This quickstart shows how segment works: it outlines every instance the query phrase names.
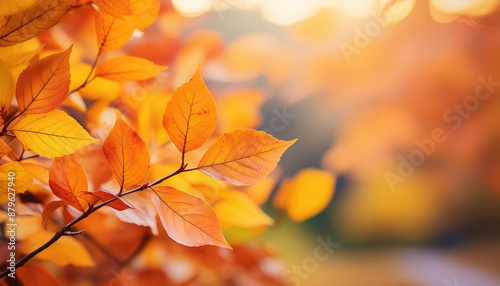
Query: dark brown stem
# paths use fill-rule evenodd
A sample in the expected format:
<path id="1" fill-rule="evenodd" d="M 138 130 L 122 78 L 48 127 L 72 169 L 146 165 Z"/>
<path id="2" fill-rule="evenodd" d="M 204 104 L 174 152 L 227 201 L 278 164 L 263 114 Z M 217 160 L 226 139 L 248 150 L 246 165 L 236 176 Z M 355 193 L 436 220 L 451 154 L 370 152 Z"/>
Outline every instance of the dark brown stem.
<path id="1" fill-rule="evenodd" d="M 156 181 L 150 184 L 145 184 L 135 189 L 130 190 L 119 195 L 109 200 L 90 208 L 80 216 L 76 218 L 58 231 L 50 240 L 40 247 L 27 255 L 17 262 L 15 266 L 16 269 L 23 266 L 26 263 L 39 253 L 43 251 L 69 232 L 71 232 L 71 228 L 76 224 L 87 217 L 91 214 L 119 198 L 138 192 L 142 191 L 150 187 L 157 185 L 170 178 L 181 173 L 185 170 L 186 165 L 185 165 L 176 171 L 171 174 Z M 0 279 L 8 274 L 11 270 L 7 269 L 0 274 Z"/>

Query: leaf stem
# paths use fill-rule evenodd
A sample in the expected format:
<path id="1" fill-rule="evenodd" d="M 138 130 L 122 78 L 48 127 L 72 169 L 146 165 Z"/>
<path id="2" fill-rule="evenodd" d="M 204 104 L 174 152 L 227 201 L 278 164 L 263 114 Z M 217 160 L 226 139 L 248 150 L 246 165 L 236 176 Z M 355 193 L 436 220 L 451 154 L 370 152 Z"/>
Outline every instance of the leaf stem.
<path id="1" fill-rule="evenodd" d="M 101 54 L 102 54 L 102 45 L 101 45 L 95 59 L 93 63 L 90 71 L 84 82 L 78 87 L 73 90 L 69 92 L 67 96 L 68 96 L 84 87 L 94 79 L 96 77 L 94 77 L 91 79 L 90 79 L 99 59 Z"/>
<path id="2" fill-rule="evenodd" d="M 151 187 L 157 185 L 170 178 L 184 172 L 187 165 L 184 165 L 176 171 L 150 184 L 146 183 L 140 187 L 124 192 L 109 200 L 101 203 L 95 206 L 90 208 L 81 215 L 63 227 L 48 241 L 37 249 L 27 255 L 17 262 L 14 267 L 17 268 L 21 267 L 35 256 L 50 246 L 57 241 L 63 236 L 67 235 L 69 233 L 75 234 L 70 230 L 73 226 L 87 217 L 99 209 L 120 198 L 134 193 L 142 191 Z M 10 273 L 10 269 L 6 269 L 0 274 L 0 278 L 4 277 Z"/>

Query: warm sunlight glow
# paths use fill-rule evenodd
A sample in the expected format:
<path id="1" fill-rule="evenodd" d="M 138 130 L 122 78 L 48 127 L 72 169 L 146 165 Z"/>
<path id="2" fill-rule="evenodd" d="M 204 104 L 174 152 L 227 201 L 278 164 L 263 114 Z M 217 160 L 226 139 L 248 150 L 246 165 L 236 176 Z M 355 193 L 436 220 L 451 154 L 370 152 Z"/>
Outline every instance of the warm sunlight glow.
<path id="1" fill-rule="evenodd" d="M 295 0 L 291 1 L 287 0 L 273 0 L 264 3 L 262 9 L 263 16 L 268 20 L 273 23 L 280 25 L 289 25 L 295 23 L 299 21 L 307 18 L 314 14 L 317 10 L 317 8 L 313 2 L 314 1 Z"/>
<path id="2" fill-rule="evenodd" d="M 192 17 L 198 16 L 207 12 L 211 9 L 212 1 L 210 0 L 191 0 L 187 1 L 183 0 L 172 0 L 173 5 L 179 12 L 185 16 Z"/>

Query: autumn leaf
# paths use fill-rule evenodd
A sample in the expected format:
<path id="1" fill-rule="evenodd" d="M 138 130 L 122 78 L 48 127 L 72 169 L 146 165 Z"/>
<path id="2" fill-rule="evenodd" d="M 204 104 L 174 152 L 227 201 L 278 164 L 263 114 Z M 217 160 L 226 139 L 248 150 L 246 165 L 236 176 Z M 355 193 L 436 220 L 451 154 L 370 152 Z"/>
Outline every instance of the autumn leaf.
<path id="1" fill-rule="evenodd" d="M 146 179 L 150 166 L 150 157 L 149 152 L 145 143 L 135 131 L 123 121 L 118 111 L 116 113 L 116 122 L 103 144 L 103 151 L 111 171 L 121 187 L 120 193 L 123 189 L 142 183 Z"/>
<path id="2" fill-rule="evenodd" d="M 28 8 L 36 3 L 36 0 L 20 0 L 16 1 L 4 0 L 0 0 L 0 15 L 11 15 L 21 10 L 27 9 Z"/>
<path id="3" fill-rule="evenodd" d="M 156 19 L 158 15 L 160 8 L 160 0 L 131 0 L 132 8 L 134 14 L 137 18 L 137 29 L 143 30 L 151 25 Z"/>
<path id="4" fill-rule="evenodd" d="M 218 216 L 223 227 L 231 227 L 252 228 L 262 226 L 268 226 L 273 224 L 273 219 L 271 218 L 259 208 L 257 204 L 247 195 L 241 192 L 233 190 L 222 190 L 218 197 L 218 202 L 213 207 Z"/>
<path id="5" fill-rule="evenodd" d="M 115 200 L 107 204 L 110 207 L 115 209 L 119 211 L 122 211 L 127 209 L 131 209 L 132 207 L 125 202 L 125 201 L 111 193 L 103 191 L 98 190 L 91 193 L 95 196 L 98 197 L 101 201 L 106 202 L 110 200 L 115 199 Z"/>
<path id="6" fill-rule="evenodd" d="M 71 265 L 83 267 L 90 267 L 95 266 L 95 264 L 86 248 L 85 248 L 81 242 L 71 237 L 65 237 L 63 236 L 56 242 L 53 245 L 37 255 L 38 259 L 51 262 L 60 267 Z M 19 250 L 25 253 L 30 253 L 51 239 L 54 233 L 46 231 L 41 230 L 31 233 L 24 239 L 22 244 Z"/>
<path id="7" fill-rule="evenodd" d="M 2 140 L 0 140 L 0 158 L 6 155 L 12 151 L 8 145 Z"/>
<path id="8" fill-rule="evenodd" d="M 227 133 L 218 138 L 207 151 L 200 161 L 198 168 L 200 171 L 217 179 L 222 180 L 240 186 L 254 184 L 267 176 L 270 172 L 274 170 L 282 155 L 297 139 L 289 141 L 285 141 L 279 140 L 264 132 L 250 129 L 243 129 Z"/>
<path id="9" fill-rule="evenodd" d="M 95 25 L 97 36 L 97 42 L 101 52 L 112 50 L 120 47 L 127 43 L 133 34 L 136 25 L 136 21 L 135 17 L 127 17 L 127 19 L 123 20 L 115 18 L 112 16 L 95 11 Z"/>
<path id="10" fill-rule="evenodd" d="M 42 225 L 44 229 L 47 229 L 48 222 L 49 222 L 51 218 L 53 213 L 60 207 L 66 204 L 65 203 L 64 201 L 54 201 L 52 202 L 51 202 L 44 207 L 42 214 Z"/>
<path id="11" fill-rule="evenodd" d="M 123 20 L 125 16 L 130 16 L 134 14 L 132 9 L 131 8 L 131 4 L 130 0 L 93 0 L 92 2 L 103 12 L 112 16 L 116 18 L 121 19 Z"/>
<path id="12" fill-rule="evenodd" d="M 154 187 L 151 195 L 161 221 L 167 233 L 174 241 L 187 246 L 195 246 L 212 245 L 232 249 L 226 241 L 223 235 L 219 221 L 213 209 L 204 201 L 196 197 L 171 187 L 161 187 Z"/>
<path id="13" fill-rule="evenodd" d="M 70 70 L 69 59 L 72 48 L 72 45 L 66 51 L 46 57 L 29 66 L 20 75 L 17 83 L 16 92 L 16 96 L 19 107 L 20 114 L 33 114 L 49 112 L 55 109 L 65 100 L 69 90 L 70 80 Z"/>
<path id="14" fill-rule="evenodd" d="M 8 111 L 8 107 L 9 107 L 12 101 L 14 95 L 13 91 L 14 87 L 14 82 L 13 77 L 8 66 L 3 62 L 5 61 L 0 60 L 0 116 L 4 119 L 4 114 Z"/>
<path id="15" fill-rule="evenodd" d="M 54 194 L 67 204 L 81 211 L 85 211 L 92 202 L 93 204 L 92 197 L 88 191 L 88 185 L 87 178 L 82 168 L 78 162 L 70 156 L 55 158 L 49 172 L 49 184 Z"/>
<path id="16" fill-rule="evenodd" d="M 8 195 L 9 191 L 8 188 L 10 187 L 15 190 L 16 193 L 23 193 L 32 185 L 33 181 L 33 177 L 26 168 L 25 168 L 18 162 L 15 161 L 0 165 L 0 205 L 8 201 Z M 9 186 L 10 178 L 13 178 L 14 187 Z M 9 173 L 14 173 L 16 176 L 9 176 Z"/>
<path id="17" fill-rule="evenodd" d="M 166 69 L 166 67 L 157 65 L 145 59 L 137 57 L 127 56 L 123 56 L 110 59 L 101 64 L 96 70 L 95 75 L 107 79 L 121 82 L 141 80 L 153 77 L 159 74 L 161 71 Z"/>
<path id="18" fill-rule="evenodd" d="M 42 266 L 32 263 L 28 263 L 22 267 L 16 270 L 18 273 L 18 278 L 22 285 L 39 286 L 60 286 L 61 284 L 57 281 L 56 277 Z"/>
<path id="19" fill-rule="evenodd" d="M 67 12 L 73 0 L 39 0 L 37 3 L 24 10 L 21 10 L 12 15 L 3 16 L 0 22 L 0 47 L 11 46 L 26 41 L 39 35 L 58 23 Z"/>
<path id="20" fill-rule="evenodd" d="M 163 118 L 163 125 L 175 146 L 183 154 L 201 147 L 206 140 L 212 135 L 216 125 L 217 119 L 215 102 L 210 92 L 207 88 L 201 76 L 200 67 L 190 81 L 177 88 L 167 104 Z"/>
<path id="21" fill-rule="evenodd" d="M 302 222 L 315 216 L 326 208 L 329 204 L 334 194 L 336 178 L 330 173 L 326 171 L 309 168 L 301 171 L 292 179 L 284 180 L 279 189 L 277 194 L 274 198 L 273 203 L 275 207 L 286 210 L 290 218 L 296 222 Z"/>
<path id="22" fill-rule="evenodd" d="M 99 141 L 90 136 L 75 119 L 72 118 L 62 111 L 54 110 L 47 113 L 41 114 L 30 114 L 21 119 L 16 125 L 11 128 L 17 137 L 23 144 L 36 153 L 49 158 L 60 156 L 68 155 L 90 144 Z"/>

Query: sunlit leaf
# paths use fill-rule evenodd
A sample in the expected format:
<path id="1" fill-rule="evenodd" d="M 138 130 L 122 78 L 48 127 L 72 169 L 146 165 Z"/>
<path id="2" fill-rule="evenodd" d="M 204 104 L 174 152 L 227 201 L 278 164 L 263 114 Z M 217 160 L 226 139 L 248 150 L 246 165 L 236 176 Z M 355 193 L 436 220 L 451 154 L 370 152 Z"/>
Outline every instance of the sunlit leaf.
<path id="1" fill-rule="evenodd" d="M 290 180 L 285 180 L 282 184 L 274 201 L 274 205 L 279 208 L 285 209 L 292 220 L 298 222 L 302 222 L 315 216 L 325 209 L 329 204 L 334 194 L 336 178 L 329 172 L 321 170 L 308 168 L 303 170 Z"/>
<path id="2" fill-rule="evenodd" d="M 63 112 L 58 110 L 54 110 L 47 113 L 41 114 L 31 114 L 26 116 L 15 125 L 11 129 L 23 144 L 36 153 L 44 156 L 50 158 L 67 155 L 72 153 L 98 140 L 91 137 L 82 127 L 78 122 Z"/>
<path id="3" fill-rule="evenodd" d="M 42 225 L 44 229 L 47 229 L 47 226 L 54 212 L 60 207 L 66 204 L 65 203 L 64 201 L 54 201 L 52 202 L 51 202 L 44 207 L 42 214 Z"/>
<path id="4" fill-rule="evenodd" d="M 135 131 L 123 121 L 118 111 L 115 125 L 111 130 L 103 145 L 103 151 L 111 171 L 123 190 L 124 189 L 141 183 L 146 179 L 150 165 L 150 159 L 149 152 L 145 143 Z"/>
<path id="5" fill-rule="evenodd" d="M 13 161 L 0 166 L 0 205 L 8 201 L 9 187 L 17 193 L 24 193 L 33 182 L 33 178 L 26 168 L 23 167 L 19 162 Z M 13 182 L 9 179 L 13 179 L 14 186 L 9 186 L 9 182 Z"/>
<path id="6" fill-rule="evenodd" d="M 135 17 L 128 17 L 124 20 L 118 19 L 106 14 L 95 11 L 95 24 L 97 36 L 97 43 L 102 52 L 112 50 L 120 47 L 127 43 L 133 34 L 136 25 L 136 21 Z"/>
<path id="7" fill-rule="evenodd" d="M 115 200 L 107 204 L 110 207 L 115 209 L 119 211 L 121 211 L 132 208 L 132 207 L 125 202 L 125 201 L 118 197 L 108 192 L 97 190 L 99 191 L 94 191 L 92 194 L 100 199 L 101 201 L 106 202 L 110 200 L 115 199 Z"/>
<path id="8" fill-rule="evenodd" d="M 196 197 L 171 187 L 155 187 L 151 195 L 161 221 L 167 233 L 172 239 L 181 244 L 188 246 L 194 246 L 213 245 L 226 248 L 231 248 L 224 238 L 219 221 L 213 209 L 204 201 Z"/>
<path id="9" fill-rule="evenodd" d="M 151 25 L 156 19 L 158 15 L 160 8 L 160 0 L 131 0 L 132 5 L 132 9 L 134 14 L 137 18 L 137 29 L 143 30 Z"/>
<path id="10" fill-rule="evenodd" d="M 131 8 L 131 4 L 130 0 L 93 0 L 92 2 L 103 12 L 112 16 L 123 20 L 125 16 L 129 16 L 134 14 L 132 9 Z"/>
<path id="11" fill-rule="evenodd" d="M 46 57 L 29 66 L 20 75 L 17 83 L 16 92 L 16 96 L 20 113 L 25 114 L 45 113 L 55 109 L 65 100 L 69 89 L 70 81 L 70 72 L 69 59 L 72 48 L 72 46 L 66 50 L 66 51 Z"/>
<path id="12" fill-rule="evenodd" d="M 11 46 L 25 41 L 35 37 L 41 34 L 45 31 L 58 23 L 68 10 L 73 0 L 39 0 L 37 3 L 24 10 L 21 10 L 12 15 L 3 16 L 0 22 L 0 47 Z"/>
<path id="13" fill-rule="evenodd" d="M 18 279 L 23 285 L 38 286 L 58 286 L 61 284 L 57 280 L 55 276 L 42 266 L 32 263 L 28 263 L 20 268 L 16 270 Z"/>
<path id="14" fill-rule="evenodd" d="M 82 168 L 77 161 L 70 156 L 65 156 L 54 159 L 49 174 L 49 184 L 54 194 L 67 204 L 81 211 L 85 211 L 92 202 L 92 197 L 88 191 L 88 185 L 87 178 Z"/>
<path id="15" fill-rule="evenodd" d="M 3 62 L 5 61 L 0 60 L 0 116 L 2 116 L 8 109 L 12 101 L 14 95 L 13 91 L 14 87 L 14 82 L 13 77 L 8 66 Z"/>
<path id="16" fill-rule="evenodd" d="M 273 219 L 263 212 L 253 200 L 247 195 L 238 191 L 230 190 L 223 190 L 218 196 L 218 202 L 213 207 L 220 220 L 222 227 L 231 227 L 252 228 L 262 226 L 268 226 L 273 224 Z"/>
<path id="17" fill-rule="evenodd" d="M 274 170 L 282 155 L 297 139 L 289 141 L 281 141 L 262 131 L 258 131 L 249 129 L 243 129 L 227 133 L 218 138 L 207 151 L 200 161 L 198 168 L 202 172 L 215 178 L 221 180 L 237 185 L 249 185 L 257 182 L 266 177 L 270 172 Z"/>
<path id="18" fill-rule="evenodd" d="M 214 131 L 217 119 L 215 102 L 210 92 L 207 88 L 201 76 L 200 68 L 190 81 L 177 88 L 168 103 L 163 116 L 163 125 L 174 144 L 183 154 L 201 147 Z"/>
<path id="19" fill-rule="evenodd" d="M 91 267 L 96 265 L 88 252 L 81 242 L 71 237 L 67 237 L 63 236 L 50 247 L 36 255 L 37 259 L 43 260 L 51 262 L 60 267 L 71 265 L 83 267 Z M 54 233 L 46 231 L 38 231 L 30 234 L 23 241 L 22 245 L 19 250 L 25 253 L 29 253 L 37 249 L 51 239 Z"/>
<path id="20" fill-rule="evenodd" d="M 95 75 L 107 79 L 121 82 L 141 80 L 153 77 L 157 75 L 167 67 L 156 65 L 150 61 L 142 58 L 129 56 L 125 56 L 123 57 L 117 57 L 106 61 L 99 66 L 96 70 Z"/>
<path id="21" fill-rule="evenodd" d="M 28 8 L 36 3 L 36 0 L 18 0 L 14 1 L 10 0 L 0 0 L 0 14 L 1 16 L 6 15 L 11 15 L 21 10 L 27 9 Z"/>
<path id="22" fill-rule="evenodd" d="M 8 145 L 2 140 L 0 140 L 0 158 L 6 155 L 12 151 Z"/>

